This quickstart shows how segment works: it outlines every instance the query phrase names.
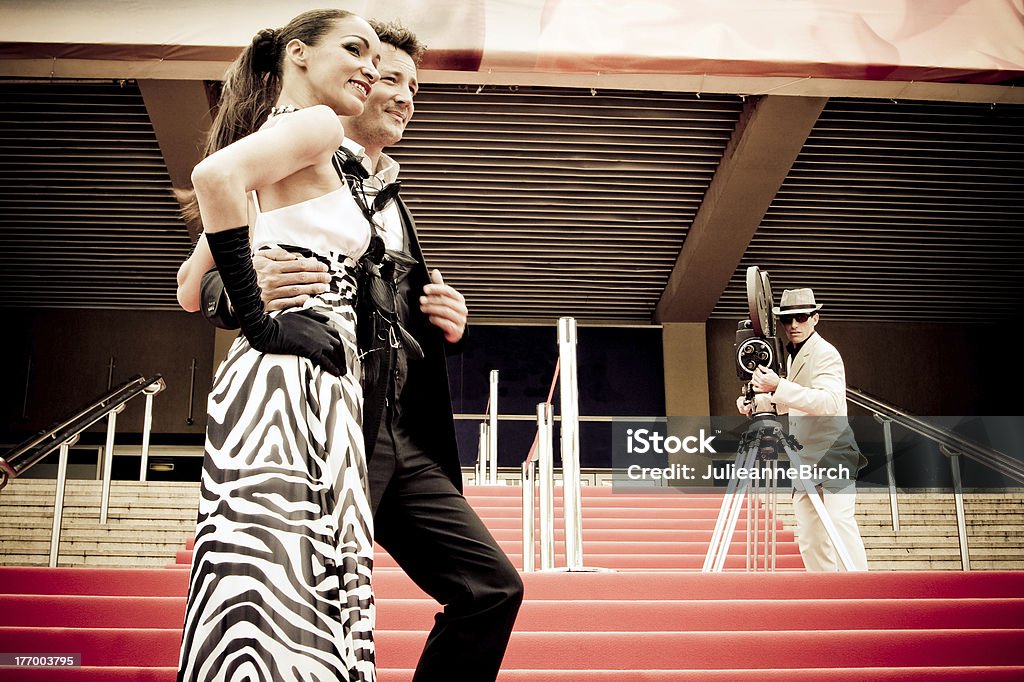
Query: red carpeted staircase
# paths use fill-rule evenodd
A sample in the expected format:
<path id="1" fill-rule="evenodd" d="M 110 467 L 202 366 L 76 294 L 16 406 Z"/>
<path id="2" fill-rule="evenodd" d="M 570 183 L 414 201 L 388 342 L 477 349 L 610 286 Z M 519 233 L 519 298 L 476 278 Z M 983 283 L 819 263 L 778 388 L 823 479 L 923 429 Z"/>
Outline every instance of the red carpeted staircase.
<path id="1" fill-rule="evenodd" d="M 715 575 L 698 573 L 721 498 L 684 495 L 622 495 L 605 488 L 585 488 L 584 493 L 585 564 L 615 569 L 613 573 L 525 574 L 526 598 L 499 679 L 563 682 L 611 680 L 717 680 L 1024 679 L 1024 572 L 902 572 L 824 575 L 803 573 L 791 532 L 778 532 L 780 571 L 772 574 L 732 571 Z M 78 670 L 0 669 L 0 680 L 173 680 L 191 550 L 178 553 L 178 569 L 0 568 L 0 653 L 81 653 L 84 667 Z M 437 607 L 381 552 L 375 573 L 378 614 L 377 649 L 381 682 L 408 681 Z M 467 495 L 515 563 L 521 565 L 522 553 L 518 488 L 471 488 Z M 742 569 L 742 542 L 736 542 L 729 565 Z"/>

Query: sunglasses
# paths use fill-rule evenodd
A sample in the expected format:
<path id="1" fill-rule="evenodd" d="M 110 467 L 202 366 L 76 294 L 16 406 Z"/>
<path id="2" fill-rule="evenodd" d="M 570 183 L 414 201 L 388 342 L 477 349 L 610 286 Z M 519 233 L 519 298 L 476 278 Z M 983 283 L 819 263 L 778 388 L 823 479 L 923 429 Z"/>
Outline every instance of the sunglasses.
<path id="1" fill-rule="evenodd" d="M 798 313 L 800 314 L 788 315 L 780 315 L 778 319 L 784 327 L 794 321 L 801 324 L 808 322 L 806 321 L 815 313 Z"/>

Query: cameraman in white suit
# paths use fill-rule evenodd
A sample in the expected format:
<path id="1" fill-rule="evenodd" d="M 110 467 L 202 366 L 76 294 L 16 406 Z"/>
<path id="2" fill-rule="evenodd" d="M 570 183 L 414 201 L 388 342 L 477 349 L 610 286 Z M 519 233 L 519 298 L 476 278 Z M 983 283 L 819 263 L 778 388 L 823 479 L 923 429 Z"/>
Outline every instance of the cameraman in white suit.
<path id="1" fill-rule="evenodd" d="M 758 367 L 750 382 L 756 394 L 770 394 L 779 414 L 789 414 L 790 433 L 802 447 L 799 454 L 803 463 L 847 474 L 828 478 L 812 478 L 813 483 L 852 561 L 851 570 L 867 571 L 866 553 L 855 517 L 855 481 L 858 471 L 868 463 L 855 443 L 847 418 L 845 367 L 839 351 L 815 331 L 822 305 L 816 303 L 811 288 L 784 290 L 779 307 L 772 308 L 788 338 L 787 379 L 780 378 L 777 373 L 764 367 Z M 793 501 L 798 529 L 798 543 L 804 563 L 809 571 L 830 572 L 841 570 L 841 564 L 823 525 L 806 492 L 797 491 Z M 741 398 L 736 402 L 740 412 L 749 415 L 753 408 Z"/>

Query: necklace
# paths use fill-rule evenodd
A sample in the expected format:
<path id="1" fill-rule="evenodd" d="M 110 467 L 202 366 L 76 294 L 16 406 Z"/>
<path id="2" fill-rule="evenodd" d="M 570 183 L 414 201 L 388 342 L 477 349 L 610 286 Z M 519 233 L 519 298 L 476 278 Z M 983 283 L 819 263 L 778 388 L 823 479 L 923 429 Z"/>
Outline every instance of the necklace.
<path id="1" fill-rule="evenodd" d="M 273 117 L 279 115 L 290 113 L 292 113 L 299 110 L 299 107 L 292 105 L 285 105 L 281 106 L 275 106 L 270 109 L 269 117 Z"/>

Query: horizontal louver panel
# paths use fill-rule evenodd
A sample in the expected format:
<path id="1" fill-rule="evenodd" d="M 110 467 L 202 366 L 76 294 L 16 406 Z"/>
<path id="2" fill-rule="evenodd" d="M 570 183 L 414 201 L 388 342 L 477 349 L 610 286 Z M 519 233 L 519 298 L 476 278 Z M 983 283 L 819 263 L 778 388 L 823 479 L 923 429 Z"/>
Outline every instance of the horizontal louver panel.
<path id="1" fill-rule="evenodd" d="M 402 164 L 403 194 L 415 216 L 428 261 L 467 296 L 472 316 L 511 319 L 572 315 L 585 320 L 648 321 L 739 116 L 740 98 L 544 87 L 507 88 L 426 84 L 417 99 L 417 114 L 404 140 L 391 151 Z M 744 271 L 753 263 L 771 272 L 778 299 L 783 287 L 814 286 L 829 316 L 841 319 L 925 321 L 1005 319 L 1021 312 L 1024 279 L 1024 106 L 833 100 L 827 106 L 752 241 L 713 317 L 745 317 Z M 175 309 L 174 274 L 190 246 L 155 137 L 137 87 L 129 82 L 0 83 L 0 306 Z"/>
<path id="2" fill-rule="evenodd" d="M 83 308 L 177 309 L 174 276 L 190 245 L 157 141 L 138 87 L 133 81 L 99 82 L 3 83 L 0 90 L 0 306 Z"/>
<path id="3" fill-rule="evenodd" d="M 740 113 L 741 103 L 737 97 L 704 97 L 675 93 L 604 91 L 539 87 L 503 88 L 430 85 L 423 88 L 417 97 L 415 118 L 403 141 L 391 151 L 402 165 L 403 195 L 413 212 L 428 263 L 465 294 L 472 316 L 505 318 L 574 316 L 581 319 L 649 321 L 690 225 Z"/>
<path id="4" fill-rule="evenodd" d="M 838 319 L 952 322 L 997 320 L 1020 314 L 1024 304 L 1024 107 L 947 103 L 922 103 L 833 99 L 827 105 L 755 235 L 713 317 L 746 317 L 744 274 L 748 264 L 770 271 L 777 304 L 784 287 L 812 286 L 828 317 Z"/>

